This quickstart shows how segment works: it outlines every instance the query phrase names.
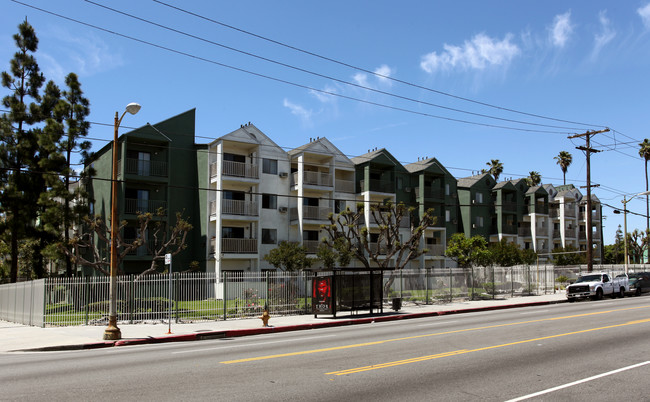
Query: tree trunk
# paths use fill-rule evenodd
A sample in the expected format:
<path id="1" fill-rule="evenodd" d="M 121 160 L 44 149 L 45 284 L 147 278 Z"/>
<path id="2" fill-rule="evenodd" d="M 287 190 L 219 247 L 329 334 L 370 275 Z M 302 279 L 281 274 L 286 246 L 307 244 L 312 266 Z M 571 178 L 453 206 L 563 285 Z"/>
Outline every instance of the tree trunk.
<path id="1" fill-rule="evenodd" d="M 646 237 L 650 231 L 650 206 L 649 197 L 650 196 L 646 195 Z M 645 159 L 645 173 L 646 189 L 646 193 L 649 189 L 648 182 L 648 159 Z M 646 262 L 648 261 L 647 259 Z"/>

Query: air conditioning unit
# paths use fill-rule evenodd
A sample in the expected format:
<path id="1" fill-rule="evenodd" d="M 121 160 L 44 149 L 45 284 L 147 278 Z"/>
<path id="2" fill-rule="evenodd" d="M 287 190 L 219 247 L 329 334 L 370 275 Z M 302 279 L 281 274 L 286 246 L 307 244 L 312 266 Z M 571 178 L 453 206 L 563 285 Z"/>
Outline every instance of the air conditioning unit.
<path id="1" fill-rule="evenodd" d="M 284 213 L 288 212 L 287 211 L 287 207 L 279 207 L 279 212 Z"/>
<path id="2" fill-rule="evenodd" d="M 279 175 L 281 178 L 285 178 L 288 177 L 288 173 L 286 172 L 280 172 Z"/>

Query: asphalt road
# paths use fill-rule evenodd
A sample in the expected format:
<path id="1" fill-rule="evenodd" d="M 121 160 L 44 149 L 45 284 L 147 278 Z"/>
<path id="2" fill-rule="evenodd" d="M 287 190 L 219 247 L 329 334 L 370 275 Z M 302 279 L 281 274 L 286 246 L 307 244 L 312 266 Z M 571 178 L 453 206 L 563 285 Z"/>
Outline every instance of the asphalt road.
<path id="1" fill-rule="evenodd" d="M 431 401 L 503 401 L 530 397 L 534 400 L 575 401 L 624 399 L 636 401 L 650 400 L 647 383 L 650 376 L 650 297 L 638 297 L 427 318 L 354 326 L 185 343 L 146 345 L 81 351 L 20 353 L 2 356 L 0 363 L 0 400 L 195 400 L 242 401 L 262 400 L 285 401 Z"/>

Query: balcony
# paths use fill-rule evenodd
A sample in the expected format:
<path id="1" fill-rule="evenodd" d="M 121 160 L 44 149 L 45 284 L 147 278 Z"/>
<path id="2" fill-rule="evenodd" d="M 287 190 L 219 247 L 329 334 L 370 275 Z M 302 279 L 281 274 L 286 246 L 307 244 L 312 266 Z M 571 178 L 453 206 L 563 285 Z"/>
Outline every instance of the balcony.
<path id="1" fill-rule="evenodd" d="M 221 253 L 238 254 L 258 254 L 258 243 L 257 239 L 230 238 L 226 238 L 221 240 Z"/>
<path id="2" fill-rule="evenodd" d="M 333 185 L 332 175 L 328 173 L 321 172 L 307 171 L 303 171 L 303 185 L 310 185 L 317 186 L 332 187 Z M 297 171 L 294 174 L 294 183 L 297 183 L 298 175 Z"/>
<path id="3" fill-rule="evenodd" d="M 150 256 L 153 254 L 148 250 L 154 250 L 153 249 L 155 245 L 153 239 L 148 239 L 146 245 L 143 245 L 135 249 L 128 252 L 127 255 L 130 256 Z M 130 239 L 123 239 L 125 243 L 133 244 L 132 243 L 137 239 L 134 238 Z"/>
<path id="4" fill-rule="evenodd" d="M 564 211 L 564 215 L 565 217 L 574 218 L 576 217 L 576 213 L 575 208 L 567 207 L 565 207 Z"/>
<path id="5" fill-rule="evenodd" d="M 426 251 L 425 256 L 444 256 L 445 250 L 445 246 L 441 244 L 428 244 L 423 247 L 427 250 Z"/>
<path id="6" fill-rule="evenodd" d="M 317 253 L 318 248 L 321 242 L 317 240 L 303 240 L 303 246 L 308 254 L 313 254 Z"/>
<path id="7" fill-rule="evenodd" d="M 518 230 L 518 234 L 519 236 L 528 237 L 532 237 L 532 231 L 530 227 L 519 227 Z"/>
<path id="8" fill-rule="evenodd" d="M 367 190 L 372 192 L 391 193 L 395 193 L 395 186 L 393 181 L 387 180 L 383 180 L 371 179 L 368 184 L 369 185 Z M 361 192 L 366 191 L 366 184 L 365 180 L 361 180 L 360 183 Z"/>
<path id="9" fill-rule="evenodd" d="M 156 161 L 142 160 L 131 158 L 127 158 L 125 161 L 125 170 L 126 174 L 148 177 L 168 177 L 168 166 L 167 162 L 161 161 Z"/>
<path id="10" fill-rule="evenodd" d="M 255 179 L 259 179 L 259 170 L 258 165 L 249 163 L 238 162 L 230 161 L 222 161 L 222 176 Z M 218 163 L 212 163 L 210 166 L 210 177 L 213 178 L 218 177 L 219 173 L 218 167 Z"/>
<path id="11" fill-rule="evenodd" d="M 124 213 L 126 214 L 149 213 L 156 213 L 161 207 L 167 215 L 166 206 L 166 201 L 151 200 L 141 199 L 135 199 L 125 198 Z"/>
<path id="12" fill-rule="evenodd" d="M 366 225 L 365 219 L 366 218 L 362 216 L 360 220 L 360 224 L 365 226 L 377 226 L 382 224 L 381 217 L 387 220 L 389 219 L 388 212 L 380 212 L 381 218 L 379 215 L 376 219 L 371 212 L 370 219 L 370 224 Z M 410 228 L 410 218 L 407 216 L 403 216 L 400 221 L 399 228 Z M 438 227 L 433 225 L 432 227 Z M 390 219 L 393 220 L 393 218 Z M 441 220 L 443 219 L 438 219 Z"/>
<path id="13" fill-rule="evenodd" d="M 440 200 L 445 198 L 444 192 L 443 189 L 439 188 L 425 187 L 422 189 L 422 194 L 420 193 L 421 189 L 420 187 L 416 187 L 415 190 L 417 197 L 421 196 L 426 200 L 436 199 Z"/>
<path id="14" fill-rule="evenodd" d="M 257 202 L 252 201 L 223 199 L 222 202 L 222 214 L 236 215 L 247 216 L 257 216 L 259 215 Z"/>
<path id="15" fill-rule="evenodd" d="M 331 212 L 332 214 L 332 208 L 327 207 L 307 206 L 303 206 L 303 220 L 327 220 Z"/>
<path id="16" fill-rule="evenodd" d="M 384 246 L 380 247 L 379 244 L 375 243 L 369 243 L 368 245 L 371 253 L 373 254 L 382 255 L 386 255 L 387 253 L 387 251 L 385 247 Z"/>
<path id="17" fill-rule="evenodd" d="M 340 192 L 349 193 L 354 193 L 354 181 L 352 180 L 336 179 L 335 182 L 335 187 L 336 191 Z"/>

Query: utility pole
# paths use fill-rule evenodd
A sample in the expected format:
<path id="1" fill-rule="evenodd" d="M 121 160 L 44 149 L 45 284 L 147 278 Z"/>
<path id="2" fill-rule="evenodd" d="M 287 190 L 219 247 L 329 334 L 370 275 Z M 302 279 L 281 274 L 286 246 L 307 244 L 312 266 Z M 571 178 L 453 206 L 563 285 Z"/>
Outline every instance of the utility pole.
<path id="1" fill-rule="evenodd" d="M 592 219 L 591 187 L 596 187 L 597 185 L 591 186 L 590 163 L 590 154 L 601 151 L 590 148 L 590 137 L 594 135 L 611 131 L 607 128 L 596 131 L 588 131 L 582 134 L 578 134 L 567 137 L 570 139 L 582 137 L 585 137 L 586 143 L 586 147 L 576 147 L 576 149 L 584 151 L 586 155 L 586 179 L 587 201 L 585 210 L 586 224 L 587 250 L 587 272 L 593 272 L 593 248 L 592 229 L 591 225 Z M 601 240 L 601 247 L 602 245 L 602 238 Z"/>

